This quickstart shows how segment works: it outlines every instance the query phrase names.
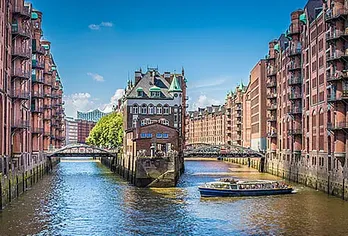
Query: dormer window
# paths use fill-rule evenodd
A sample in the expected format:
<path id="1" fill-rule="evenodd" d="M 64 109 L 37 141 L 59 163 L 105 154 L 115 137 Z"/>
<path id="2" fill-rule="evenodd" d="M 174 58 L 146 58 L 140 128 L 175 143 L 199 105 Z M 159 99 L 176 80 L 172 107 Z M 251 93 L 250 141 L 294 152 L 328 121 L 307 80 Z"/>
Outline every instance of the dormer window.
<path id="1" fill-rule="evenodd" d="M 160 96 L 160 92 L 151 92 L 151 97 L 155 98 L 159 98 Z"/>
<path id="2" fill-rule="evenodd" d="M 153 98 L 160 98 L 161 96 L 161 89 L 159 87 L 155 86 L 154 86 L 152 87 L 151 87 L 149 91 L 150 91 L 150 96 Z"/>
<path id="3" fill-rule="evenodd" d="M 140 88 L 137 88 L 136 92 L 137 90 L 137 97 L 143 97 L 144 95 L 144 93 L 143 88 L 139 87 Z"/>

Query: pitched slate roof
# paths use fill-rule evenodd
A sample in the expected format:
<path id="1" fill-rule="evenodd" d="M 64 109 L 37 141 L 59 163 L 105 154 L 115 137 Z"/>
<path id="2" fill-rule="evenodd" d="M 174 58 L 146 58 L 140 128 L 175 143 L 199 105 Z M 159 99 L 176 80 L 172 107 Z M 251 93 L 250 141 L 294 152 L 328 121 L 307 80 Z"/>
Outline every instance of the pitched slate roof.
<path id="1" fill-rule="evenodd" d="M 143 90 L 144 96 L 141 98 L 150 98 L 152 99 L 150 95 L 150 91 L 151 87 L 152 89 L 157 87 L 159 88 L 161 92 L 160 99 L 171 99 L 174 97 L 169 93 L 168 89 L 169 91 L 170 84 L 160 75 L 158 71 L 154 70 L 149 70 L 148 72 L 142 75 L 142 77 L 137 84 L 126 93 L 126 98 L 138 98 L 137 93 L 138 88 L 142 88 Z M 154 72 L 154 78 L 152 75 Z"/>

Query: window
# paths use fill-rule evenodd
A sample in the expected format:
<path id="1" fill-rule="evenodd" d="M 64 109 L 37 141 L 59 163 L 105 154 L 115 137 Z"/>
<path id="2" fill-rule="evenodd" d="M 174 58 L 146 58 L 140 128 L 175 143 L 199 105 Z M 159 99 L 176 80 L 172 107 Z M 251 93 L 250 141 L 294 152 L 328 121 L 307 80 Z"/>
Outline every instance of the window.
<path id="1" fill-rule="evenodd" d="M 145 119 L 141 121 L 141 126 L 145 126 L 146 124 L 146 120 Z"/>
<path id="2" fill-rule="evenodd" d="M 141 138 L 146 138 L 148 136 L 144 133 L 141 133 Z"/>
<path id="3" fill-rule="evenodd" d="M 169 121 L 164 119 L 161 119 L 160 122 L 161 124 L 169 126 Z"/>
<path id="4" fill-rule="evenodd" d="M 143 97 L 144 93 L 143 91 L 137 91 L 137 96 L 139 97 Z"/>
<path id="5" fill-rule="evenodd" d="M 161 97 L 161 93 L 156 91 L 157 92 L 151 92 L 151 97 L 156 98 L 160 98 Z"/>
<path id="6" fill-rule="evenodd" d="M 163 110 L 164 108 L 164 114 L 167 115 L 169 114 L 169 107 L 168 106 L 164 106 Z"/>
<path id="7" fill-rule="evenodd" d="M 135 128 L 137 124 L 137 120 L 135 118 L 133 121 L 133 128 Z"/>
<path id="8" fill-rule="evenodd" d="M 154 114 L 154 108 L 151 104 L 148 108 L 148 114 Z"/>
<path id="9" fill-rule="evenodd" d="M 152 124 L 152 121 L 148 118 L 145 119 L 147 125 Z"/>
<path id="10" fill-rule="evenodd" d="M 155 113 L 159 114 L 162 114 L 162 107 L 161 106 L 157 106 L 157 112 Z"/>
<path id="11" fill-rule="evenodd" d="M 148 138 L 152 138 L 152 133 L 147 133 L 146 137 Z"/>
<path id="12" fill-rule="evenodd" d="M 141 113 L 143 114 L 147 114 L 147 106 L 145 105 L 143 105 L 141 109 Z"/>
<path id="13" fill-rule="evenodd" d="M 162 138 L 166 139 L 170 136 L 166 133 L 164 133 L 162 136 Z"/>
<path id="14" fill-rule="evenodd" d="M 139 106 L 135 105 L 133 107 L 133 114 L 138 114 L 138 107 Z"/>
<path id="15" fill-rule="evenodd" d="M 162 138 L 162 134 L 161 133 L 157 133 L 156 136 L 156 138 Z"/>

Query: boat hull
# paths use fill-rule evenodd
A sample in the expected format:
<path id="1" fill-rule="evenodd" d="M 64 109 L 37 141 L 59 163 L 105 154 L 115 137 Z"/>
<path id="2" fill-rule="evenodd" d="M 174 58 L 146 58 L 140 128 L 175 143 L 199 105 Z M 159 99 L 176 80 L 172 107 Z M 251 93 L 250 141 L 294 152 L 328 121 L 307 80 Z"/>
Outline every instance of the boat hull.
<path id="1" fill-rule="evenodd" d="M 202 197 L 230 197 L 251 196 L 256 196 L 275 195 L 288 194 L 292 193 L 293 189 L 292 188 L 282 189 L 254 189 L 244 190 L 216 189 L 206 188 L 200 187 L 199 190 Z"/>

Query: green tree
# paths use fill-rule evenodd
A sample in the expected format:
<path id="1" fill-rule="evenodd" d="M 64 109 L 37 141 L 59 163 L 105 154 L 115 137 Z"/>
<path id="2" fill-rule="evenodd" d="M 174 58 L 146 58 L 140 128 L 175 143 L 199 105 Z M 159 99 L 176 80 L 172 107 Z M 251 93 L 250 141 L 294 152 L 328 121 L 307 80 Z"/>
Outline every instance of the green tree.
<path id="1" fill-rule="evenodd" d="M 122 145 L 123 141 L 123 116 L 119 113 L 113 112 L 106 116 L 102 117 L 91 131 L 86 141 L 90 145 L 94 145 L 99 147 L 110 148 L 115 148 Z"/>

